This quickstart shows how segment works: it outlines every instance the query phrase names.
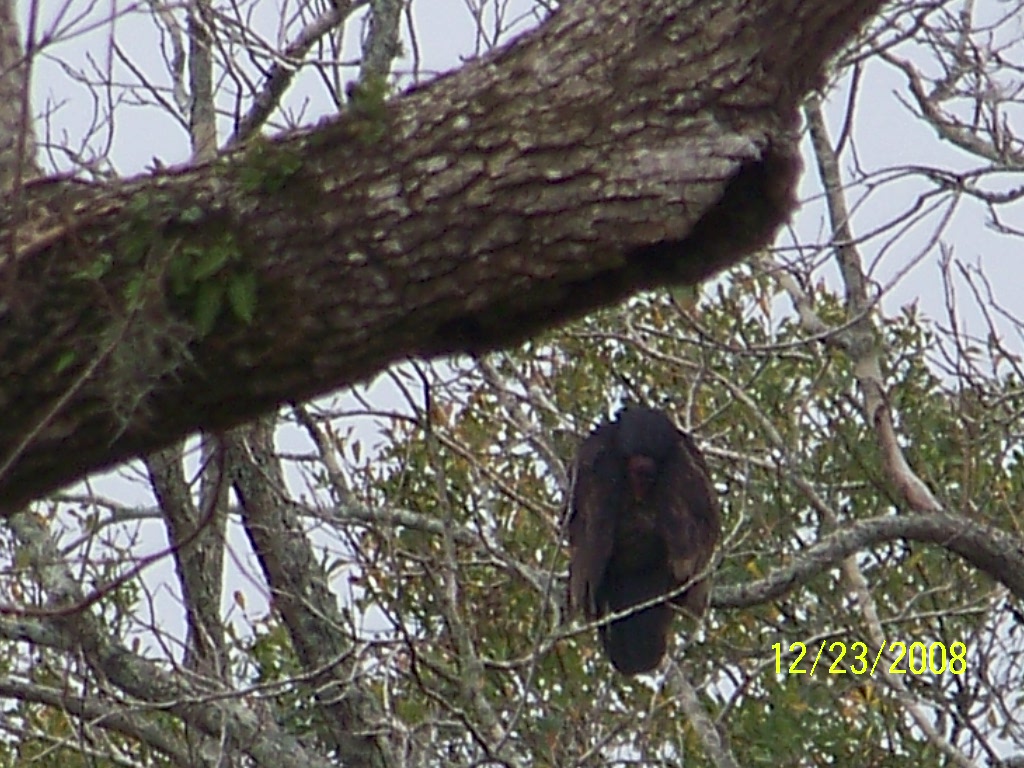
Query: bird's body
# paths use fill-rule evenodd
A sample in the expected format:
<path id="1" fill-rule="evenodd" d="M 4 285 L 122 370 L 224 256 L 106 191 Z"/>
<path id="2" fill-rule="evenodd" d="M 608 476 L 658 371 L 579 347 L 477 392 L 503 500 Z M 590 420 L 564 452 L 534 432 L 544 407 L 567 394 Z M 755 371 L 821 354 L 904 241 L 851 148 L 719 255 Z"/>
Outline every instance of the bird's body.
<path id="1" fill-rule="evenodd" d="M 576 463 L 574 488 L 570 504 L 569 534 L 571 555 L 570 590 L 572 602 L 592 621 L 643 603 L 652 604 L 599 627 L 602 644 L 616 669 L 627 675 L 653 670 L 665 655 L 672 616 L 669 602 L 656 600 L 681 588 L 703 572 L 709 563 L 720 532 L 719 511 L 703 457 L 689 436 L 675 428 L 667 416 L 656 409 L 632 407 L 621 411 L 615 421 L 601 425 L 582 443 Z M 709 584 L 702 578 L 671 598 L 672 602 L 699 616 L 706 608 Z"/>

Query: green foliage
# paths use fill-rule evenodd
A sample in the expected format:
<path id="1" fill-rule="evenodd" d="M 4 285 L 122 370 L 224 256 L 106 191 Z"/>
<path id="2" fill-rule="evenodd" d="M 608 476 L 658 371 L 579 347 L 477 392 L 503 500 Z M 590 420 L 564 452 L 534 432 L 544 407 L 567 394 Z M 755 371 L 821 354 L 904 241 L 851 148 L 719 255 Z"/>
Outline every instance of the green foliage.
<path id="1" fill-rule="evenodd" d="M 234 315 L 247 324 L 251 324 L 255 316 L 257 297 L 257 283 L 255 274 L 251 272 L 243 272 L 232 277 L 227 285 L 227 299 Z"/>
<path id="2" fill-rule="evenodd" d="M 170 307 L 183 311 L 200 339 L 211 332 L 226 303 L 235 318 L 249 324 L 256 312 L 257 290 L 256 276 L 244 266 L 243 249 L 233 230 L 220 219 L 221 214 L 197 204 L 181 208 L 175 199 L 159 192 L 134 195 L 128 203 L 129 222 L 121 236 L 120 258 L 129 269 L 122 288 L 122 296 L 129 312 L 136 312 L 145 307 L 151 324 L 164 309 L 162 287 L 165 283 L 170 292 Z M 105 253 L 75 274 L 81 280 L 98 280 L 110 270 L 114 257 Z M 293 173 L 293 164 L 278 157 L 286 175 Z M 265 157 L 266 153 L 254 150 L 252 157 Z M 262 166 L 255 160 L 249 171 Z M 266 183 L 268 171 L 260 177 Z"/>
<path id="3" fill-rule="evenodd" d="M 248 143 L 241 161 L 232 165 L 233 172 L 237 174 L 238 181 L 243 191 L 256 194 L 278 194 L 294 186 L 301 175 L 305 162 L 303 156 L 293 148 L 285 144 L 273 143 L 262 137 L 256 136 Z"/>
<path id="4" fill-rule="evenodd" d="M 199 337 L 208 336 L 221 316 L 225 301 L 235 318 L 247 324 L 252 322 L 256 309 L 257 285 L 254 273 L 244 266 L 243 253 L 232 232 L 226 230 L 215 234 L 205 242 L 191 242 L 178 248 L 169 262 L 167 276 L 171 291 L 178 301 L 191 306 L 191 319 Z"/>
<path id="5" fill-rule="evenodd" d="M 66 349 L 61 351 L 53 367 L 53 372 L 58 375 L 69 368 L 77 359 L 77 355 L 74 350 Z"/>
<path id="6" fill-rule="evenodd" d="M 805 342 L 794 322 L 773 316 L 774 291 L 765 277 L 749 275 L 718 286 L 715 298 L 686 313 L 661 296 L 643 296 L 530 343 L 513 353 L 489 357 L 490 376 L 470 368 L 452 385 L 434 391 L 430 423 L 395 422 L 365 487 L 367 503 L 409 509 L 458 531 L 487 531 L 503 555 L 486 558 L 470 537 L 448 541 L 420 530 L 367 531 L 359 545 L 379 567 L 368 569 L 363 606 L 378 605 L 413 634 L 418 655 L 417 686 L 404 690 L 401 715 L 411 727 L 440 717 L 437 699 L 473 709 L 464 650 L 453 627 L 462 626 L 486 671 L 480 689 L 492 708 L 509 718 L 526 692 L 518 734 L 535 765 L 569 765 L 600 739 L 608 739 L 605 755 L 622 749 L 648 763 L 685 756 L 687 765 L 709 764 L 668 683 L 622 678 L 611 671 L 592 632 L 571 633 L 557 612 L 565 582 L 546 575 L 564 573 L 566 562 L 559 540 L 563 492 L 558 468 L 510 415 L 509 397 L 524 397 L 529 429 L 557 444 L 558 457 L 568 459 L 579 436 L 624 400 L 639 399 L 668 408 L 705 446 L 722 497 L 727 535 L 716 577 L 718 585 L 744 584 L 778 569 L 836 526 L 818 508 L 831 508 L 841 524 L 906 512 L 884 469 L 874 430 L 863 418 L 849 360 L 840 347 Z M 924 765 L 944 760 L 907 722 L 905 711 L 881 681 L 849 671 L 850 659 L 825 652 L 815 676 L 776 673 L 771 646 L 826 637 L 850 644 L 870 637 L 837 565 L 774 601 L 743 610 L 713 610 L 696 637 L 679 626 L 688 672 L 705 686 L 705 703 L 719 716 L 740 765 Z M 1024 396 L 1016 376 L 949 388 L 928 365 L 936 341 L 928 322 L 909 312 L 881 323 L 877 343 L 898 353 L 886 374 L 910 461 L 950 507 L 1012 529 L 1024 490 L 1019 448 L 1004 436 L 1019 428 Z M 953 643 L 990 627 L 997 598 L 990 581 L 941 548 L 895 541 L 857 555 L 890 640 Z M 949 675 L 920 678 L 937 707 L 947 707 L 962 681 Z M 815 295 L 818 314 L 841 325 L 846 313 L 840 298 L 822 289 Z M 459 602 L 450 606 L 453 572 Z"/>
<path id="7" fill-rule="evenodd" d="M 93 261 L 80 268 L 73 276 L 76 280 L 93 281 L 99 280 L 107 274 L 113 265 L 114 261 L 112 254 L 108 252 L 104 251 L 96 255 Z"/>
<path id="8" fill-rule="evenodd" d="M 644 295 L 503 353 L 397 377 L 412 412 L 384 420 L 383 444 L 370 456 L 351 441 L 352 496 L 371 510 L 405 512 L 419 524 L 383 522 L 339 527 L 346 539 L 325 561 L 353 573 L 354 595 L 348 618 L 377 625 L 372 643 L 352 629 L 361 692 L 371 696 L 410 739 L 414 765 L 472 764 L 490 760 L 476 734 L 508 733 L 504 750 L 527 765 L 712 765 L 675 685 L 673 671 L 629 679 L 613 673 L 594 635 L 565 612 L 566 562 L 562 522 L 568 463 L 581 437 L 627 399 L 664 406 L 703 446 L 723 503 L 725 535 L 714 576 L 718 587 L 748 585 L 787 565 L 835 528 L 907 511 L 885 470 L 875 431 L 863 416 L 851 364 L 842 346 L 805 340 L 797 324 L 773 311 L 780 298 L 767 277 L 742 272 L 685 309 L 668 296 Z M 855 674 L 853 653 L 839 654 L 833 643 L 873 645 L 869 628 L 838 562 L 790 588 L 778 599 L 740 609 L 716 606 L 699 628 L 678 617 L 672 652 L 724 734 L 740 766 L 908 766 L 949 764 L 912 723 L 904 704 L 879 675 Z M 931 365 L 941 334 L 910 309 L 878 323 L 877 344 L 889 354 L 885 381 L 907 459 L 948 508 L 1007 530 L 1017 530 L 1024 492 L 1021 446 L 1024 387 L 1010 367 L 989 378 L 947 380 Z M 997 682 L 977 655 L 1007 611 L 1008 599 L 988 579 L 943 548 L 894 540 L 855 554 L 888 641 L 967 644 L 966 675 L 907 675 L 902 679 L 923 708 L 945 713 L 979 704 Z M 295 654 L 287 627 L 272 615 L 241 640 L 229 631 L 232 671 L 241 688 L 259 690 L 260 702 L 278 726 L 312 744 L 325 738 L 324 708 Z M 234 242 L 214 237 L 205 245 L 179 249 L 166 283 L 183 304 L 210 303 L 200 327 L 212 328 L 227 306 L 241 318 L 256 307 Z M 65 737 L 66 720 L 53 709 L 26 704 L 12 713 L 37 734 L 0 758 L 78 764 L 48 740 Z M 123 632 L 143 593 L 128 586 L 107 595 L 97 609 L 114 633 Z M 817 313 L 840 325 L 845 312 L 841 298 L 819 287 L 814 295 Z M 60 681 L 56 655 L 41 654 L 32 671 L 41 681 Z M 790 669 L 792 643 L 807 644 L 802 675 Z M 159 760 L 124 738 L 140 764 L 159 765 Z M 113 568 L 90 571 L 91 583 L 103 583 L 117 572 Z M 317 464 L 319 489 L 330 483 L 330 473 Z"/>
<path id="9" fill-rule="evenodd" d="M 388 120 L 387 101 L 393 91 L 387 77 L 379 75 L 370 75 L 362 80 L 351 84 L 347 90 L 348 102 L 349 125 L 353 127 L 359 140 L 365 144 L 375 143 L 384 137 L 388 130 Z"/>

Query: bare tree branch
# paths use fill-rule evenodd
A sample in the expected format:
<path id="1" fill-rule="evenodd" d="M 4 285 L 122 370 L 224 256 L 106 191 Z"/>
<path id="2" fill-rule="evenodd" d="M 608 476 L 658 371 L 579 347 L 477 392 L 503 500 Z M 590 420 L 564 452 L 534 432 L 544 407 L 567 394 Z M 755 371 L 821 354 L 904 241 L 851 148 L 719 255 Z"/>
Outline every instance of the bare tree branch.
<path id="1" fill-rule="evenodd" d="M 314 682 L 328 716 L 324 720 L 346 765 L 366 767 L 389 765 L 389 746 L 384 738 L 377 738 L 373 701 L 357 681 L 359 670 L 354 653 L 344 665 L 328 663 L 353 646 L 351 636 L 342 631 L 346 623 L 302 528 L 288 504 L 283 476 L 271 450 L 273 431 L 266 423 L 257 422 L 226 437 L 229 445 L 228 458 L 234 470 L 234 487 L 241 501 L 243 522 L 273 595 L 273 607 L 281 615 L 303 669 L 318 672 Z"/>
<path id="2" fill-rule="evenodd" d="M 927 486 L 909 465 L 899 443 L 890 403 L 884 387 L 880 353 L 874 327 L 869 313 L 873 305 L 859 252 L 855 243 L 846 206 L 842 194 L 842 183 L 835 154 L 828 140 L 819 98 L 813 96 L 806 108 L 812 141 L 826 194 L 831 220 L 836 255 L 846 287 L 848 312 L 851 318 L 858 318 L 844 334 L 844 344 L 854 364 L 854 373 L 863 395 L 865 418 L 874 429 L 884 457 L 884 466 L 890 478 L 911 509 L 937 511 L 942 508 Z"/>
<path id="3" fill-rule="evenodd" d="M 0 193 L 16 190 L 25 180 L 42 174 L 36 162 L 35 131 L 29 96 L 31 65 L 31 56 L 26 54 L 21 44 L 20 29 L 15 13 L 14 0 L 0 0 Z M 30 18 L 36 19 L 35 9 Z"/>
<path id="4" fill-rule="evenodd" d="M 163 727 L 151 723 L 123 709 L 120 702 L 107 704 L 93 696 L 75 695 L 64 689 L 59 689 L 36 683 L 22 683 L 0 679 L 0 697 L 9 698 L 24 702 L 43 704 L 87 723 L 90 728 L 97 728 L 127 736 L 149 746 L 166 756 L 172 764 L 188 768 L 197 765 L 196 756 L 187 754 L 181 747 L 181 743 Z M 0 633 L 7 634 L 1 627 Z"/>
<path id="5" fill-rule="evenodd" d="M 95 673 L 129 695 L 155 708 L 169 711 L 214 740 L 225 738 L 233 748 L 250 755 L 257 764 L 268 768 L 328 766 L 330 762 L 320 759 L 283 731 L 266 714 L 254 711 L 230 691 L 202 690 L 164 671 L 159 664 L 139 657 L 110 637 L 100 619 L 88 611 L 79 611 L 40 622 L 4 622 L 7 637 L 80 652 Z M 36 571 L 47 593 L 50 607 L 57 608 L 82 603 L 81 589 L 73 574 L 61 564 L 61 558 L 39 522 L 28 513 L 8 519 L 12 529 L 21 541 L 28 561 Z"/>
<path id="6" fill-rule="evenodd" d="M 791 562 L 762 579 L 739 586 L 720 586 L 715 589 L 712 598 L 712 605 L 719 608 L 742 608 L 776 599 L 839 563 L 845 557 L 880 543 L 900 539 L 935 544 L 957 554 L 969 563 L 1005 586 L 1017 597 L 1024 599 L 1024 547 L 1018 538 L 993 527 L 976 522 L 968 518 L 943 512 L 908 514 L 844 523 L 842 528 L 822 538 L 804 550 Z"/>
<path id="7" fill-rule="evenodd" d="M 282 97 L 298 72 L 302 59 L 323 36 L 340 27 L 359 4 L 348 0 L 334 0 L 324 12 L 301 31 L 296 40 L 283 51 L 268 73 L 266 79 L 245 116 L 241 119 L 227 143 L 228 148 L 237 146 L 256 134 L 279 104 Z"/>

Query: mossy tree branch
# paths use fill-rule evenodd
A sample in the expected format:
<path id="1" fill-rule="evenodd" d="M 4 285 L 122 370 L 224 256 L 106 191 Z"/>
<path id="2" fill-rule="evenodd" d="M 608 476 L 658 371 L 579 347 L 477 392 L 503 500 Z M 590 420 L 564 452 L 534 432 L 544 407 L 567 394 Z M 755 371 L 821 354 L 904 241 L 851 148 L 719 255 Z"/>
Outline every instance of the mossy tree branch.
<path id="1" fill-rule="evenodd" d="M 569 1 L 537 30 L 449 75 L 391 100 L 360 92 L 345 117 L 303 132 L 252 142 L 209 163 L 100 186 L 53 178 L 18 188 L 0 214 L 0 408 L 0 507 L 8 512 L 87 473 L 167 444 L 194 430 L 228 428 L 277 407 L 359 381 L 401 358 L 500 348 L 645 287 L 701 281 L 769 240 L 791 210 L 798 165 L 795 134 L 800 99 L 820 82 L 824 63 L 880 5 L 880 0 L 647 0 Z"/>

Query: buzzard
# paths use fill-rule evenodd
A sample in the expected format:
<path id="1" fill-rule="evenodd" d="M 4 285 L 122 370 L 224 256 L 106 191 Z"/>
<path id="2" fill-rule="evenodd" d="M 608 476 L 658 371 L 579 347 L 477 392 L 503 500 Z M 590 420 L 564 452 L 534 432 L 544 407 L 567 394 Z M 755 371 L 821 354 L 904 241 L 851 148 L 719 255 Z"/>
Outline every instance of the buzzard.
<path id="1" fill-rule="evenodd" d="M 663 411 L 635 406 L 621 410 L 614 421 L 600 425 L 581 444 L 575 466 L 575 477 L 569 509 L 570 595 L 574 608 L 581 609 L 588 620 L 595 620 L 673 592 L 704 571 L 710 561 L 720 534 L 720 512 L 704 458 L 689 435 L 677 429 Z M 664 600 L 598 627 L 601 642 L 615 669 L 629 676 L 653 670 L 665 655 L 673 608 Z M 704 578 L 670 599 L 696 617 L 706 610 L 710 584 Z"/>

